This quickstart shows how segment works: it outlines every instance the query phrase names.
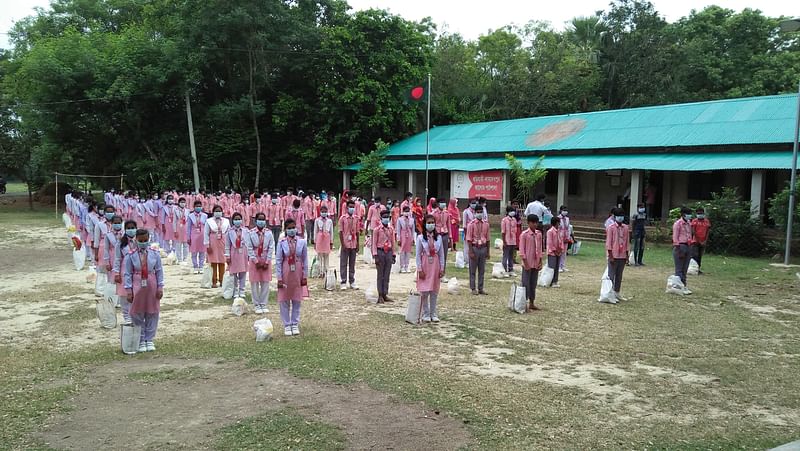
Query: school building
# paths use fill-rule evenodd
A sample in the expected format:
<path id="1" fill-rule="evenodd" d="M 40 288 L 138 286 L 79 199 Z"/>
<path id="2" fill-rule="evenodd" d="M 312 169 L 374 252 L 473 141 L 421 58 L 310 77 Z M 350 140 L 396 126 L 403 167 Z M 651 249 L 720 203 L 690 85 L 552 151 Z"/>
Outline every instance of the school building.
<path id="1" fill-rule="evenodd" d="M 437 198 L 459 198 L 459 208 L 464 208 L 467 199 L 480 194 L 490 200 L 490 211 L 497 214 L 516 194 L 504 155 L 509 152 L 530 168 L 542 155 L 548 178 L 533 191 L 546 193 L 554 211 L 561 205 L 568 205 L 571 215 L 589 218 L 605 217 L 613 206 L 621 203 L 630 212 L 640 200 L 651 203 L 652 217 L 666 217 L 670 208 L 698 200 L 706 200 L 723 187 L 737 187 L 743 198 L 750 199 L 755 214 L 764 217 L 767 206 L 764 202 L 787 185 L 790 174 L 794 130 L 797 112 L 797 94 L 724 100 L 434 127 L 430 130 L 429 163 L 429 194 Z M 393 188 L 380 188 L 381 195 L 399 199 L 407 190 L 423 197 L 425 190 L 426 136 L 424 132 L 391 144 L 384 164 L 394 182 Z M 359 165 L 351 165 L 343 173 L 343 187 L 349 189 L 351 176 Z"/>

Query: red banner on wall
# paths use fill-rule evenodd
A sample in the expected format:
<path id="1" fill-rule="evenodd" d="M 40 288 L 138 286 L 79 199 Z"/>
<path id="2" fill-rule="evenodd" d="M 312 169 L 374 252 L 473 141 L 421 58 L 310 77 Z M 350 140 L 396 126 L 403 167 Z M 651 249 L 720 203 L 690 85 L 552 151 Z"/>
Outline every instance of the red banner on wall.
<path id="1" fill-rule="evenodd" d="M 503 190 L 503 172 L 499 170 L 491 171 L 469 172 L 470 189 L 469 190 L 469 198 L 480 197 L 484 197 L 489 200 L 502 200 Z"/>

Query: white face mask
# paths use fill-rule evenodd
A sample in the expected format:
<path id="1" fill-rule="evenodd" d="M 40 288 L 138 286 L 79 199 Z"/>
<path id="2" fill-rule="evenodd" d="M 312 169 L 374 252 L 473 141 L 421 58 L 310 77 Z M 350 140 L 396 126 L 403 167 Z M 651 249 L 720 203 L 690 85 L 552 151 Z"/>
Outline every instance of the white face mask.
<path id="1" fill-rule="evenodd" d="M 511 211 L 507 214 L 512 218 L 516 216 L 516 211 Z"/>

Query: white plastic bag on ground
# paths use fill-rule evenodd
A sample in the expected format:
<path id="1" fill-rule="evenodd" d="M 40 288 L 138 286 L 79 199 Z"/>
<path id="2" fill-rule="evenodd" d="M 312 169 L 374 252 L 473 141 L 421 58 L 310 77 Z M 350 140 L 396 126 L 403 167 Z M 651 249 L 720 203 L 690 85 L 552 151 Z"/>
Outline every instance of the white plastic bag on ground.
<path id="1" fill-rule="evenodd" d="M 400 270 L 400 267 L 399 260 L 392 264 L 391 271 L 392 274 L 398 274 Z"/>
<path id="2" fill-rule="evenodd" d="M 225 272 L 223 278 L 221 286 L 222 297 L 227 300 L 233 299 L 234 289 L 234 280 L 232 276 L 231 276 L 229 272 Z"/>
<path id="3" fill-rule="evenodd" d="M 253 325 L 253 329 L 256 335 L 256 341 L 259 342 L 268 341 L 272 339 L 272 334 L 274 329 L 272 324 L 270 320 L 266 318 L 261 318 L 263 319 L 256 320 Z"/>
<path id="4" fill-rule="evenodd" d="M 452 277 L 447 283 L 447 290 L 448 294 L 455 295 L 457 295 L 460 287 L 459 282 L 456 277 Z"/>
<path id="5" fill-rule="evenodd" d="M 456 268 L 463 269 L 466 265 L 464 253 L 463 251 L 457 251 L 456 253 L 455 264 Z"/>
<path id="6" fill-rule="evenodd" d="M 171 251 L 166 257 L 164 261 L 165 264 L 170 266 L 178 264 L 177 263 L 177 257 L 174 251 Z"/>
<path id="7" fill-rule="evenodd" d="M 121 328 L 121 335 L 120 339 L 121 343 L 121 349 L 124 354 L 132 355 L 137 353 L 141 336 L 141 327 L 130 324 L 123 324 Z"/>
<path id="8" fill-rule="evenodd" d="M 636 264 L 635 257 L 633 252 L 629 252 L 629 255 L 628 264 L 632 266 Z"/>
<path id="9" fill-rule="evenodd" d="M 365 291 L 365 295 L 366 301 L 370 303 L 377 304 L 379 296 L 377 290 L 376 282 L 372 282 L 369 286 Z"/>
<path id="10" fill-rule="evenodd" d="M 101 273 L 95 276 L 95 294 L 100 297 L 104 297 L 107 283 L 107 278 L 105 274 Z"/>
<path id="11" fill-rule="evenodd" d="M 554 270 L 545 264 L 539 274 L 537 285 L 543 287 L 549 287 L 554 277 Z"/>
<path id="12" fill-rule="evenodd" d="M 110 301 L 115 307 L 119 304 L 119 297 L 116 293 L 116 285 L 112 283 L 107 283 L 105 287 L 104 296 L 105 299 Z"/>
<path id="13" fill-rule="evenodd" d="M 366 264 L 371 265 L 375 262 L 374 261 L 371 251 L 370 247 L 365 246 L 363 250 L 363 259 Z"/>
<path id="14" fill-rule="evenodd" d="M 608 266 L 606 268 L 601 279 L 601 283 L 600 296 L 598 299 L 599 302 L 613 303 L 617 302 L 616 296 L 613 290 L 613 283 L 610 279 L 608 273 Z"/>
<path id="15" fill-rule="evenodd" d="M 527 306 L 526 303 L 526 291 L 525 287 L 519 286 L 515 283 L 512 283 L 508 304 L 509 309 L 517 313 L 524 314 L 526 311 Z"/>
<path id="16" fill-rule="evenodd" d="M 405 321 L 411 324 L 416 325 L 421 323 L 422 315 L 422 307 L 420 294 L 412 292 L 409 295 L 407 309 L 405 317 Z"/>
<path id="17" fill-rule="evenodd" d="M 494 240 L 494 248 L 497 249 L 502 249 L 503 247 L 503 240 L 499 238 L 498 238 Z"/>
<path id="18" fill-rule="evenodd" d="M 317 256 L 315 256 L 312 261 L 310 272 L 310 277 L 312 278 L 316 278 L 321 277 L 319 260 L 318 260 Z"/>
<path id="19" fill-rule="evenodd" d="M 73 250 L 73 261 L 76 271 L 80 271 L 84 268 L 86 260 L 86 250 L 84 246 L 79 250 Z"/>
<path id="20" fill-rule="evenodd" d="M 697 262 L 694 258 L 692 258 L 689 263 L 688 269 L 687 272 L 688 275 L 698 275 L 699 273 L 700 268 Z"/>
<path id="21" fill-rule="evenodd" d="M 62 220 L 64 224 L 65 228 L 69 229 L 72 224 L 71 220 L 68 214 L 67 213 L 63 213 L 62 216 Z"/>
<path id="22" fill-rule="evenodd" d="M 337 281 L 337 271 L 334 269 L 329 269 L 325 277 L 324 289 L 328 291 L 332 291 L 336 289 Z"/>
<path id="23" fill-rule="evenodd" d="M 96 314 L 102 328 L 108 329 L 112 329 L 116 328 L 117 322 L 115 306 L 110 299 L 104 298 L 96 300 Z"/>
<path id="24" fill-rule="evenodd" d="M 685 295 L 685 286 L 677 275 L 672 275 L 667 278 L 666 293 L 670 294 Z"/>
<path id="25" fill-rule="evenodd" d="M 492 270 L 492 278 L 498 278 L 496 279 L 504 278 L 505 271 L 502 265 L 502 263 L 493 263 Z"/>
<path id="26" fill-rule="evenodd" d="M 236 316 L 241 316 L 245 314 L 247 309 L 247 304 L 244 298 L 238 297 L 233 300 L 231 307 L 231 313 Z"/>
<path id="27" fill-rule="evenodd" d="M 582 242 L 577 240 L 573 243 L 571 250 L 571 255 L 578 255 L 579 252 L 581 247 Z"/>
<path id="28" fill-rule="evenodd" d="M 203 270 L 201 281 L 201 288 L 208 289 L 212 288 L 212 268 L 208 265 L 206 265 Z"/>

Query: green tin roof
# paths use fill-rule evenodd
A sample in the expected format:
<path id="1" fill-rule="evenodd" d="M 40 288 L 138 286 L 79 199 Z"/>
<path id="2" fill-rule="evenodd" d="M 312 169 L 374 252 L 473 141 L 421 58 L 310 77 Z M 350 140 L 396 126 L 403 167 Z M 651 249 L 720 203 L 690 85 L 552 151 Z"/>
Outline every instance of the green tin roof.
<path id="1" fill-rule="evenodd" d="M 575 114 L 434 127 L 430 133 L 430 156 L 479 153 L 499 153 L 529 151 L 547 152 L 589 150 L 601 152 L 613 149 L 655 149 L 708 146 L 752 145 L 757 148 L 773 144 L 792 143 L 797 104 L 797 94 L 792 94 L 702 102 Z M 416 157 L 425 157 L 425 133 L 420 133 L 391 145 L 386 159 Z"/>
<path id="2" fill-rule="evenodd" d="M 696 171 L 750 169 L 791 169 L 792 152 L 756 152 L 676 153 L 592 155 L 558 155 L 546 156 L 543 162 L 545 168 L 553 170 L 565 169 L 576 170 L 602 170 L 625 169 L 674 171 Z M 505 158 L 490 157 L 492 158 L 430 159 L 429 170 L 474 171 L 501 169 L 508 169 Z M 425 170 L 425 159 L 409 159 L 407 160 L 385 160 L 385 167 L 389 170 Z M 519 160 L 526 166 L 532 166 L 539 157 L 520 157 Z M 345 169 L 357 170 L 359 165 L 353 165 Z"/>

